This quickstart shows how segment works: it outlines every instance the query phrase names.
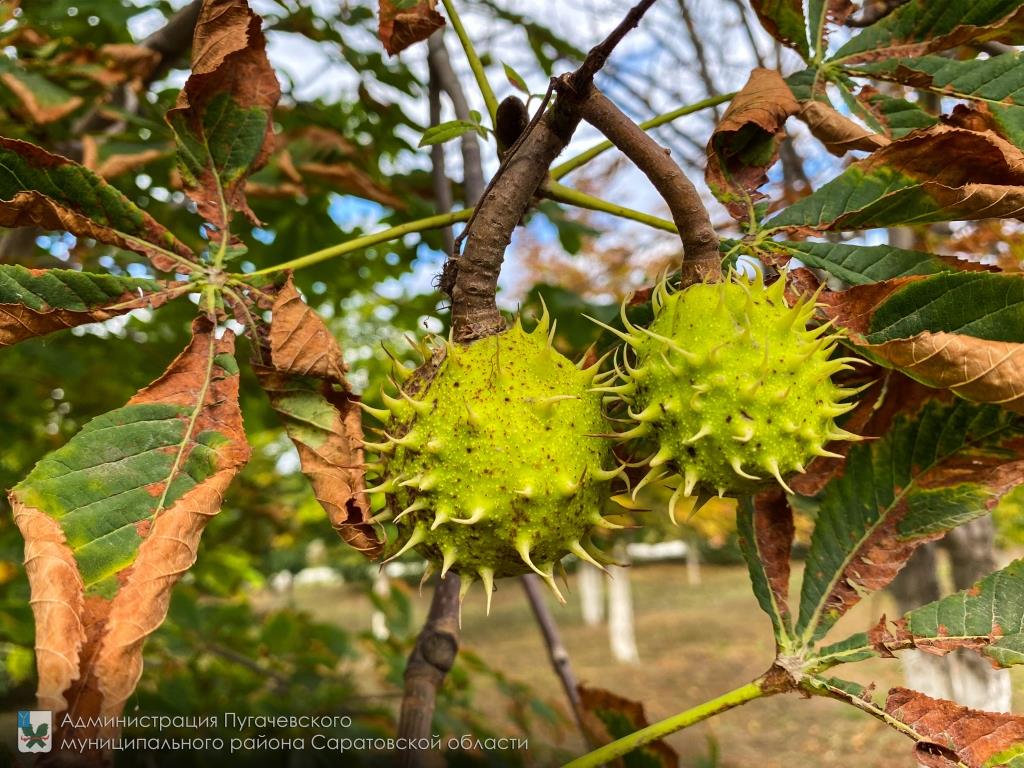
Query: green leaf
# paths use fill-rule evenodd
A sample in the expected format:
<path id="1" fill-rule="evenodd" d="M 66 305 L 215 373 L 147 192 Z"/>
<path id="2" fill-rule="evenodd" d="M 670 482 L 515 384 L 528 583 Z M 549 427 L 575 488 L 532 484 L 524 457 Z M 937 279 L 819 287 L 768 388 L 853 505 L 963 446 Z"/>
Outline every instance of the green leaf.
<path id="1" fill-rule="evenodd" d="M 1024 157 L 1018 149 L 994 135 L 945 126 L 936 126 L 895 141 L 850 166 L 839 176 L 766 222 L 766 229 L 795 228 L 810 231 L 863 229 L 932 222 L 1017 216 L 1024 207 Z M 958 163 L 946 162 L 949 157 L 957 157 Z"/>
<path id="2" fill-rule="evenodd" d="M 0 347 L 8 346 L 28 338 L 87 323 L 102 321 L 138 308 L 159 306 L 169 298 L 188 289 L 182 284 L 167 284 L 154 280 L 66 270 L 31 270 L 18 265 L 0 265 Z"/>
<path id="3" fill-rule="evenodd" d="M 977 649 L 1004 667 L 1024 663 L 1024 560 L 1017 560 L 1005 568 L 990 575 L 971 588 L 908 613 L 897 635 L 897 643 L 908 634 L 913 646 L 933 651 L 947 652 L 962 647 Z"/>
<path id="4" fill-rule="evenodd" d="M 61 230 L 146 255 L 157 269 L 169 271 L 188 269 L 191 251 L 165 228 L 104 180 L 81 165 L 23 141 L 0 138 L 0 227 L 38 226 L 54 230 Z"/>
<path id="5" fill-rule="evenodd" d="M 948 388 L 966 399 L 997 404 L 1024 413 L 1024 394 L 1020 383 L 1024 377 L 1024 321 L 1024 276 L 978 272 L 959 272 L 916 278 L 912 277 L 859 286 L 824 297 L 826 312 L 837 325 L 845 329 L 860 352 L 882 365 L 898 368 L 911 377 L 933 387 Z"/>
<path id="6" fill-rule="evenodd" d="M 466 120 L 454 120 L 429 127 L 424 133 L 419 143 L 420 147 L 429 146 L 449 141 L 471 131 L 480 131 L 482 127 L 479 123 Z"/>
<path id="7" fill-rule="evenodd" d="M 254 223 L 260 224 L 246 202 L 244 187 L 246 178 L 265 164 L 273 148 L 272 111 L 281 95 L 278 81 L 266 55 L 260 18 L 251 11 L 245 2 L 229 4 L 204 3 L 196 24 L 193 47 L 192 72 L 180 94 L 174 108 L 167 112 L 167 121 L 174 132 L 178 151 L 178 166 L 188 195 L 196 204 L 199 214 L 222 231 L 227 230 L 233 210 L 241 212 Z"/>
<path id="8" fill-rule="evenodd" d="M 979 406 L 960 401 L 949 404 L 929 400 L 914 414 L 899 414 L 888 433 L 876 441 L 854 446 L 849 452 L 842 475 L 830 482 L 821 495 L 818 515 L 807 557 L 796 632 L 808 646 L 820 639 L 837 620 L 866 593 L 886 587 L 918 545 L 942 536 L 947 530 L 983 514 L 1009 489 L 1024 480 L 1024 465 L 1011 463 L 1023 448 L 1024 426 L 1017 416 L 994 406 Z"/>
<path id="9" fill-rule="evenodd" d="M 932 0 L 909 0 L 855 36 L 837 51 L 831 61 L 862 60 L 901 56 L 916 56 L 930 52 L 944 50 L 972 41 L 987 40 L 1003 35 L 1019 33 L 1024 22 L 1021 0 L 946 0 L 939 2 Z"/>
<path id="10" fill-rule="evenodd" d="M 139 391 L 125 406 L 92 420 L 64 446 L 45 457 L 9 494 L 15 521 L 25 540 L 26 563 L 36 622 L 40 704 L 57 711 L 66 709 L 65 696 L 74 684 L 82 697 L 117 715 L 139 679 L 143 641 L 164 619 L 173 584 L 194 563 L 203 526 L 219 509 L 224 492 L 249 457 L 238 402 L 238 369 L 233 356 L 234 336 L 227 331 L 217 340 L 214 325 L 202 317 L 194 322 L 192 342 L 154 383 Z"/>
<path id="11" fill-rule="evenodd" d="M 807 40 L 806 23 L 803 13 L 803 0 L 751 0 L 751 4 L 764 28 L 777 40 L 795 50 L 806 59 L 810 52 Z"/>
<path id="12" fill-rule="evenodd" d="M 910 337 L 925 331 L 945 331 L 993 341 L 1024 342 L 1024 276 L 975 272 L 969 273 L 960 272 L 943 274 L 908 282 L 888 296 L 871 314 L 864 338 L 871 344 Z"/>
<path id="13" fill-rule="evenodd" d="M 503 67 L 506 78 L 511 85 L 518 90 L 529 95 L 529 89 L 524 79 L 516 70 L 506 63 L 503 62 Z"/>
<path id="14" fill-rule="evenodd" d="M 741 498 L 737 513 L 737 526 L 741 551 L 747 563 L 754 593 L 761 608 L 771 619 L 777 644 L 780 649 L 787 647 L 792 630 L 792 623 L 788 601 L 791 551 L 795 532 L 792 511 L 784 494 L 780 491 L 759 494 L 755 499 L 749 496 Z"/>
<path id="15" fill-rule="evenodd" d="M 902 98 L 894 97 L 866 86 L 854 96 L 854 101 L 859 107 L 855 112 L 874 129 L 892 138 L 902 138 L 913 131 L 936 125 L 939 121 L 937 117 L 928 113 L 917 104 Z"/>
<path id="16" fill-rule="evenodd" d="M 834 276 L 853 285 L 866 284 L 888 279 L 913 275 L 927 275 L 956 270 L 958 265 L 956 259 L 935 254 L 898 248 L 888 245 L 860 245 L 844 243 L 801 241 L 776 241 L 763 244 L 768 251 L 779 251 L 813 268 L 826 270 Z M 971 266 L 965 262 L 960 262 L 963 267 Z"/>
<path id="17" fill-rule="evenodd" d="M 879 656 L 892 656 L 896 651 L 915 648 L 942 655 L 961 648 L 979 651 L 1004 668 L 1024 663 L 1024 560 L 1018 560 L 986 577 L 973 587 L 909 612 L 903 618 L 888 625 L 884 617 L 870 633 L 858 633 L 843 641 L 822 649 L 819 655 L 823 668 Z"/>
<path id="18" fill-rule="evenodd" d="M 985 115 L 990 115 L 994 127 L 1000 134 L 1019 147 L 1024 147 L 1024 57 L 1016 53 L 1007 53 L 987 59 L 958 60 L 936 55 L 913 58 L 898 58 L 869 63 L 848 70 L 849 74 L 856 76 L 869 76 L 936 93 L 946 97 L 964 99 L 974 103 Z"/>

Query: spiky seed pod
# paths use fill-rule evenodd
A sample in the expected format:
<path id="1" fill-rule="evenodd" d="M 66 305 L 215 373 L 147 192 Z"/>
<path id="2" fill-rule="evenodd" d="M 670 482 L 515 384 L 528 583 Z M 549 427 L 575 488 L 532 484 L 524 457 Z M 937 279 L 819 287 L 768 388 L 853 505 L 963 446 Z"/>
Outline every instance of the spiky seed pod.
<path id="1" fill-rule="evenodd" d="M 518 322 L 509 331 L 464 346 L 449 344 L 439 368 L 428 376 L 413 376 L 410 382 L 427 381 L 421 392 L 386 397 L 387 412 L 375 413 L 385 421 L 386 442 L 371 445 L 381 466 L 381 483 L 371 491 L 385 491 L 390 515 L 400 532 L 391 557 L 416 549 L 442 572 L 458 572 L 466 585 L 478 577 L 483 582 L 489 603 L 493 579 L 536 571 L 558 595 L 553 576 L 554 567 L 568 552 L 595 563 L 603 558 L 587 537 L 593 526 L 606 524 L 600 514 L 615 472 L 603 467 L 613 465 L 609 441 L 595 435 L 606 431 L 600 395 L 591 391 L 598 367 L 581 370 L 550 345 L 546 315 L 532 333 L 526 333 Z"/>
<path id="2" fill-rule="evenodd" d="M 832 358 L 839 335 L 822 326 L 809 330 L 805 327 L 814 310 L 814 300 L 805 298 L 790 308 L 785 301 L 783 279 L 766 288 L 762 279 L 732 275 L 724 283 L 698 284 L 672 294 L 663 280 L 652 295 L 654 318 L 648 329 L 632 326 L 622 312 L 627 332 L 616 332 L 630 345 L 617 386 L 605 386 L 602 391 L 625 400 L 633 426 L 619 436 L 651 444 L 650 473 L 634 486 L 634 492 L 649 482 L 677 483 L 670 509 L 681 496 L 750 493 L 776 482 L 788 490 L 784 477 L 803 468 L 815 456 L 830 455 L 823 446 L 830 440 L 858 438 L 836 426 L 833 419 L 855 406 L 841 401 L 857 391 L 834 385 L 831 375 L 848 368 L 853 358 Z"/>

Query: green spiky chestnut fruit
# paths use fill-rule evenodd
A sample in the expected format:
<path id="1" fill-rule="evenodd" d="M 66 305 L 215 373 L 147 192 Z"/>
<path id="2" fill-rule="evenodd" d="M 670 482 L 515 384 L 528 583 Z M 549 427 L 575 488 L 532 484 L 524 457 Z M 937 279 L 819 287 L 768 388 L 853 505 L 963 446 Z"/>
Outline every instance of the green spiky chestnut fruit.
<path id="1" fill-rule="evenodd" d="M 428 360 L 416 375 L 403 368 L 395 369 L 404 382 L 397 397 L 383 396 L 387 409 L 368 409 L 386 424 L 383 442 L 366 444 L 367 450 L 379 454 L 372 466 L 380 473 L 381 483 L 368 491 L 387 494 L 387 509 L 381 517 L 394 523 L 400 533 L 390 555 L 392 559 L 414 548 L 445 576 L 450 570 L 461 575 L 463 595 L 475 578 L 483 582 L 489 610 L 493 579 L 535 571 L 560 597 L 552 575 L 555 565 L 569 552 L 598 566 L 603 557 L 589 542 L 592 526 L 618 527 L 601 517 L 611 480 L 620 471 L 604 469 L 613 464 L 609 441 L 597 435 L 607 431 L 600 394 L 591 391 L 598 366 L 582 370 L 551 346 L 546 313 L 532 333 L 525 332 L 518 320 L 509 331 L 465 345 L 447 343 L 439 368 Z"/>
<path id="2" fill-rule="evenodd" d="M 672 293 L 663 280 L 652 294 L 654 317 L 648 328 L 635 327 L 622 311 L 625 332 L 615 331 L 630 345 L 616 384 L 601 390 L 626 401 L 633 427 L 619 435 L 620 439 L 641 440 L 653 446 L 649 472 L 634 488 L 634 492 L 648 483 L 677 484 L 669 507 L 672 514 L 680 497 L 698 495 L 697 508 L 709 496 L 752 493 L 776 482 L 788 491 L 785 476 L 804 471 L 804 465 L 815 456 L 833 455 L 824 447 L 828 441 L 858 438 L 835 425 L 834 419 L 855 406 L 841 401 L 858 391 L 837 386 L 830 376 L 847 368 L 854 359 L 833 357 L 839 335 L 824 325 L 807 329 L 815 304 L 812 298 L 787 306 L 783 279 L 766 288 L 760 276 L 752 279 L 733 274 L 723 282 L 696 284 Z"/>

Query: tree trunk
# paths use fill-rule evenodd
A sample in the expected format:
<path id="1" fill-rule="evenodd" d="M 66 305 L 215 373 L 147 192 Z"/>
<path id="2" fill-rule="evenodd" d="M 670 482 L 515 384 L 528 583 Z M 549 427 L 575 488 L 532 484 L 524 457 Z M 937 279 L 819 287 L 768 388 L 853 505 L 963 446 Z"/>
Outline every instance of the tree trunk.
<path id="1" fill-rule="evenodd" d="M 577 572 L 577 582 L 581 605 L 582 620 L 586 626 L 597 626 L 604 620 L 604 586 L 603 581 L 605 577 L 597 568 L 585 562 L 580 562 Z"/>
<path id="2" fill-rule="evenodd" d="M 701 585 L 700 553 L 699 548 L 699 538 L 695 533 L 691 533 L 687 538 L 687 542 L 686 563 L 688 584 L 691 586 Z"/>
<path id="3" fill-rule="evenodd" d="M 629 573 L 629 568 L 611 565 L 607 567 L 610 572 L 608 615 L 609 640 L 613 657 L 619 662 L 633 664 L 639 663 L 639 656 L 635 636 L 634 618 Z M 615 557 L 621 562 L 627 562 L 625 548 L 620 545 L 616 547 Z"/>

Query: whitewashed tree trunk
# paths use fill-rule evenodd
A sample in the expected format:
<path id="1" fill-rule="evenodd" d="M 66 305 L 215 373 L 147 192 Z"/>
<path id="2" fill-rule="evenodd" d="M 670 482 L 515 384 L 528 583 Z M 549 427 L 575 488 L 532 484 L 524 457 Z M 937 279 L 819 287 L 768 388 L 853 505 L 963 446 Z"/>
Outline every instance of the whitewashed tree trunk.
<path id="1" fill-rule="evenodd" d="M 379 640 L 386 640 L 390 633 L 385 614 L 379 610 L 374 610 L 371 619 L 371 632 L 374 637 Z M 386 566 L 377 570 L 372 589 L 375 594 L 381 597 L 387 597 L 390 592 L 390 582 Z"/>
<path id="2" fill-rule="evenodd" d="M 629 573 L 629 568 L 612 565 L 608 567 L 611 575 L 608 588 L 608 624 L 610 645 L 613 657 L 619 662 L 633 664 L 639 663 L 639 656 L 636 644 L 633 609 Z M 628 561 L 624 546 L 617 546 L 615 552 L 615 558 L 621 562 Z"/>
<path id="3" fill-rule="evenodd" d="M 582 620 L 586 626 L 598 626 L 604 619 L 604 581 L 605 577 L 599 569 L 585 562 L 580 562 L 577 572 L 577 584 L 581 605 Z"/>
<path id="4" fill-rule="evenodd" d="M 701 575 L 700 560 L 699 541 L 696 534 L 692 534 L 688 537 L 687 544 L 686 563 L 688 584 L 691 586 L 696 586 L 701 584 Z"/>

